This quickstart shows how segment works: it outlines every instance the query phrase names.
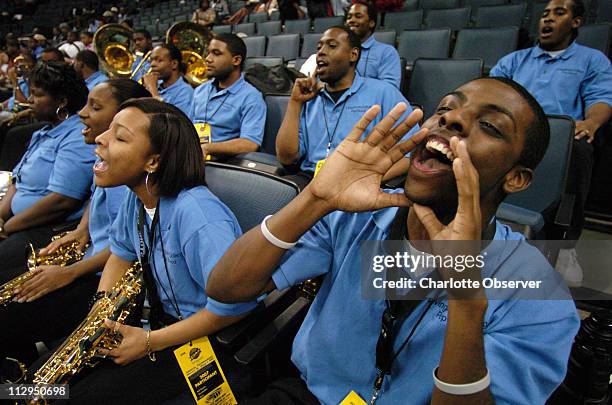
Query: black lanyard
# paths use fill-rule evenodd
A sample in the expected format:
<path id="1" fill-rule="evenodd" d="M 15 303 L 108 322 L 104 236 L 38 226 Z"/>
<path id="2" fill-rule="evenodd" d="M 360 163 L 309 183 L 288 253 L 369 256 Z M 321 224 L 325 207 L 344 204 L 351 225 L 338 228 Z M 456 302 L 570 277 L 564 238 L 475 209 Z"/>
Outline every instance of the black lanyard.
<path id="1" fill-rule="evenodd" d="M 141 264 L 145 281 L 151 302 L 151 306 L 152 312 L 156 321 L 161 321 L 167 324 L 172 322 L 166 320 L 171 316 L 165 313 L 157 289 L 153 273 L 157 274 L 154 264 L 155 260 L 151 260 L 151 252 L 154 251 L 155 236 L 156 230 L 158 230 L 165 270 L 172 296 L 171 298 L 160 281 L 159 285 L 167 298 L 169 299 L 175 310 L 179 320 L 183 320 L 176 298 L 168 269 L 161 233 L 161 228 L 159 220 L 161 200 L 157 206 L 150 229 L 146 223 L 145 216 L 145 206 L 141 204 L 138 221 L 138 228 Z M 145 243 L 145 226 L 148 236 L 148 247 Z"/>
<path id="2" fill-rule="evenodd" d="M 210 117 L 208 117 L 208 106 L 211 99 L 212 91 L 208 94 L 208 96 L 204 111 L 204 122 L 208 123 L 208 120 L 213 118 L 223 105 L 230 93 L 226 88 L 226 93 L 223 98 L 220 104 Z M 216 88 L 213 83 L 212 85 L 211 83 L 211 87 Z M 217 93 L 216 91 L 215 96 Z"/>
<path id="3" fill-rule="evenodd" d="M 349 100 L 350 95 L 348 95 L 343 105 L 341 110 L 337 121 L 333 131 L 330 136 L 325 106 L 325 101 L 322 102 L 322 106 L 325 125 L 328 142 L 325 159 L 329 154 L 334 137 L 342 116 L 345 108 Z"/>

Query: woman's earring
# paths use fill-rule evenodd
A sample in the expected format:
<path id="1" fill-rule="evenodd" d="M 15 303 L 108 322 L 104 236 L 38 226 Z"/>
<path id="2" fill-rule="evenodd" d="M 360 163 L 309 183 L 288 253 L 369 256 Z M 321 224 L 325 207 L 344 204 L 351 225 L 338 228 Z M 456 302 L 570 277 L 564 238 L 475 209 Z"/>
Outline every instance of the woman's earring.
<path id="1" fill-rule="evenodd" d="M 149 175 L 153 172 L 147 172 L 147 174 L 145 178 L 145 185 L 146 191 L 147 191 L 149 195 L 153 195 L 150 191 L 148 184 L 149 179 Z"/>
<path id="2" fill-rule="evenodd" d="M 64 121 L 71 115 L 66 107 L 58 107 L 56 111 L 56 115 L 59 120 L 62 121 Z"/>

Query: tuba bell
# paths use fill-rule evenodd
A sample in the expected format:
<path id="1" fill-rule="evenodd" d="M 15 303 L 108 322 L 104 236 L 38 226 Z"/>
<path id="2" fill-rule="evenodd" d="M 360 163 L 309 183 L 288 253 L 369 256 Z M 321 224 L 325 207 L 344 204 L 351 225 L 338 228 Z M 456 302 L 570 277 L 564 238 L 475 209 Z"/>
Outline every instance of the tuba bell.
<path id="1" fill-rule="evenodd" d="M 186 22 L 184 21 L 173 24 L 166 33 L 166 42 L 175 45 L 181 52 L 183 61 L 187 67 L 187 71 L 185 75 L 185 79 L 192 84 L 198 86 L 207 80 L 205 59 L 208 45 L 212 37 L 209 29 L 193 22 Z"/>
<path id="2" fill-rule="evenodd" d="M 95 32 L 93 41 L 94 45 L 94 49 L 99 58 L 102 67 L 110 78 L 130 77 L 134 60 L 134 43 L 132 37 L 133 31 L 119 24 L 107 24 L 102 26 Z"/>

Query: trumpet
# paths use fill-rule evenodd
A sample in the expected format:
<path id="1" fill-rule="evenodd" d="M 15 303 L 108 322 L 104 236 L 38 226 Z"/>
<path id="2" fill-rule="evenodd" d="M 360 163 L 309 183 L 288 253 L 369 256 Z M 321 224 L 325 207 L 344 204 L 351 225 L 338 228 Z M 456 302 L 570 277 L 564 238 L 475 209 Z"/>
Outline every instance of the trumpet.
<path id="1" fill-rule="evenodd" d="M 30 253 L 27 260 L 28 271 L 16 277 L 4 284 L 0 286 L 0 306 L 6 306 L 15 296 L 15 290 L 20 287 L 34 276 L 33 270 L 42 265 L 53 265 L 66 266 L 78 262 L 84 257 L 84 253 L 77 250 L 78 246 L 78 242 L 76 241 L 69 244 L 61 246 L 52 254 L 43 256 L 38 255 L 32 244 L 29 244 Z M 65 233 L 52 237 L 52 242 L 62 237 L 67 234 Z M 84 250 L 89 246 L 87 245 Z"/>

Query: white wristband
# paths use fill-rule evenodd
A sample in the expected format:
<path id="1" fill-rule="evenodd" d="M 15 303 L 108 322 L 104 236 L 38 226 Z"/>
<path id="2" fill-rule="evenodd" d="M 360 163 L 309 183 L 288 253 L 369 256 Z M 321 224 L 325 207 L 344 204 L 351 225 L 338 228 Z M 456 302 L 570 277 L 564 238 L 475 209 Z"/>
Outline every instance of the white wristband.
<path id="1" fill-rule="evenodd" d="M 286 250 L 290 249 L 295 246 L 297 242 L 290 243 L 281 240 L 277 238 L 271 233 L 267 227 L 266 222 L 273 215 L 269 215 L 264 218 L 261 224 L 261 230 L 264 236 L 269 242 L 275 246 Z"/>
<path id="2" fill-rule="evenodd" d="M 486 389 L 490 384 L 490 377 L 488 369 L 486 375 L 480 380 L 472 383 L 466 384 L 452 384 L 446 383 L 438 379 L 436 373 L 437 375 L 438 366 L 433 371 L 433 377 L 435 386 L 441 391 L 448 394 L 455 395 L 468 395 L 480 392 Z"/>

